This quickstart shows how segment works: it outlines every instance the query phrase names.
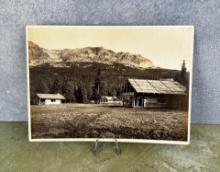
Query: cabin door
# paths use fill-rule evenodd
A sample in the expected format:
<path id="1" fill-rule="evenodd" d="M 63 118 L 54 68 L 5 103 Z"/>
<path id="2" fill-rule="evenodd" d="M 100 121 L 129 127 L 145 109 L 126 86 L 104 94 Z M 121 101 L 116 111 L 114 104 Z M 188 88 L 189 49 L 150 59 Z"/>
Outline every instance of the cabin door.
<path id="1" fill-rule="evenodd" d="M 138 100 L 138 106 L 142 106 L 142 99 L 141 96 Z"/>
<path id="2" fill-rule="evenodd" d="M 142 107 L 143 105 L 143 98 L 142 97 L 138 97 L 136 98 L 135 99 L 135 107 Z"/>

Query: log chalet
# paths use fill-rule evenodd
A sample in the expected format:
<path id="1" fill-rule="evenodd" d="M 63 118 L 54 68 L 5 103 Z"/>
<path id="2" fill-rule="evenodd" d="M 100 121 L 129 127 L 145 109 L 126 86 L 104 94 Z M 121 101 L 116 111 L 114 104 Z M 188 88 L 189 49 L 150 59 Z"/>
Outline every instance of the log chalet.
<path id="1" fill-rule="evenodd" d="M 154 108 L 175 108 L 186 109 L 188 105 L 188 96 L 186 87 L 172 79 L 158 80 L 136 79 L 128 79 L 128 80 L 125 87 L 124 93 L 122 94 L 123 100 L 123 105 L 126 106 L 133 107 Z"/>

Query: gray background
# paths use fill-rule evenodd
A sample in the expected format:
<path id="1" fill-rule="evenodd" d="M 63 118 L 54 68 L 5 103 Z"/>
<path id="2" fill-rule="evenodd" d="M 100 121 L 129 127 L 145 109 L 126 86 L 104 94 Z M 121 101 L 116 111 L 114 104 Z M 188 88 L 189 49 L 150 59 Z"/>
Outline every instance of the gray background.
<path id="1" fill-rule="evenodd" d="M 188 0 L 182 1 L 166 0 L 137 0 L 133 1 L 129 0 L 112 0 L 108 1 L 100 0 L 87 0 L 81 1 L 59 0 L 49 0 L 45 1 L 39 0 L 0 0 L 0 120 L 19 121 L 27 120 L 26 72 L 25 55 L 25 26 L 29 24 L 66 25 L 195 25 L 195 40 L 194 61 L 192 111 L 192 122 L 197 123 L 220 123 L 220 68 L 220 1 L 216 0 Z"/>

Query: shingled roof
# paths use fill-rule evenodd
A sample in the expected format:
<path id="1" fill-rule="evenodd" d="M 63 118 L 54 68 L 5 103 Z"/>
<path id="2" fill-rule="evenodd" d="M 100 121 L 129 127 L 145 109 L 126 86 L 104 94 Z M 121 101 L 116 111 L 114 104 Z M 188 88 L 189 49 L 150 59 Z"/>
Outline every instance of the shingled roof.
<path id="1" fill-rule="evenodd" d="M 128 80 L 131 85 L 135 90 L 138 93 L 146 93 L 163 94 L 177 94 L 182 95 L 186 94 L 186 89 L 184 86 L 177 82 L 173 80 L 153 80 L 135 79 L 128 79 Z"/>
<path id="2" fill-rule="evenodd" d="M 37 94 L 38 97 L 42 99 L 59 99 L 63 100 L 66 98 L 64 96 L 58 93 L 59 94 L 39 94 L 41 93 Z"/>

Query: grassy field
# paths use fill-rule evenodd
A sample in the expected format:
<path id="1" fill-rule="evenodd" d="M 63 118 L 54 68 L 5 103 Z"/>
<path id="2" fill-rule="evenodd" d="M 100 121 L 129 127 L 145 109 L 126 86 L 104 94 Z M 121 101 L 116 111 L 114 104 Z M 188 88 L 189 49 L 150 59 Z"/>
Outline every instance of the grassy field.
<path id="1" fill-rule="evenodd" d="M 86 104 L 63 104 L 61 105 L 39 105 L 31 106 L 31 124 L 32 138 L 125 138 L 146 139 L 169 140 L 176 140 L 183 141 L 187 140 L 188 114 L 184 111 L 162 110 L 150 110 L 139 108 L 107 107 L 102 105 Z"/>

